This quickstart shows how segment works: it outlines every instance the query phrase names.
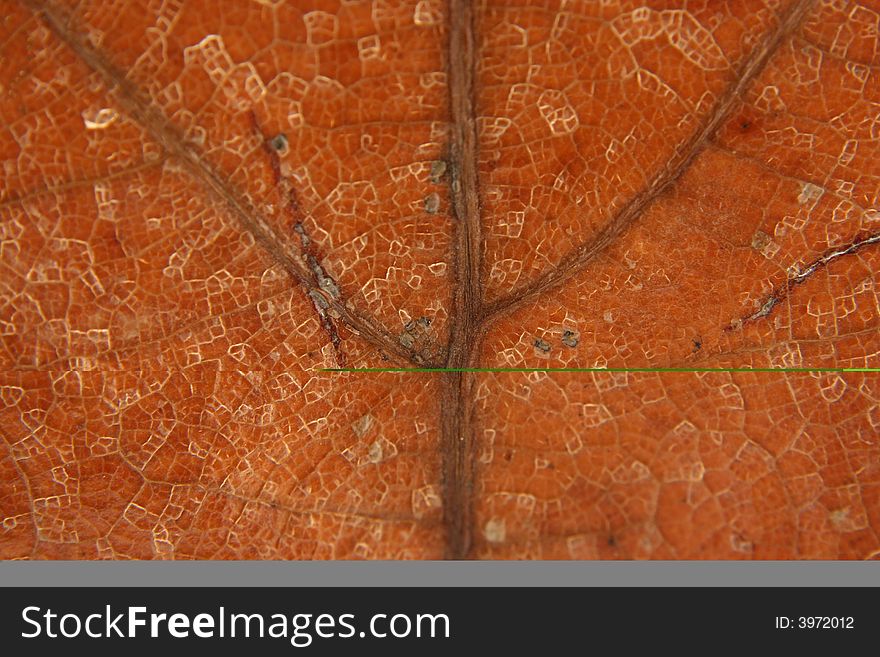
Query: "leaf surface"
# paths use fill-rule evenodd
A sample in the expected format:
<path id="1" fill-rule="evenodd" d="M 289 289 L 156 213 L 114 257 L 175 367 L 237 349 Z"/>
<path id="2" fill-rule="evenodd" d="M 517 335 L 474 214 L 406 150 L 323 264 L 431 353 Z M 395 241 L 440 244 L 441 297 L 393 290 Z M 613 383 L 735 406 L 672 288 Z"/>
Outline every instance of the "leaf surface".
<path id="1" fill-rule="evenodd" d="M 877 368 L 880 347 L 877 33 L 880 7 L 868 2 L 550 2 L 187 2 L 4 2 L 0 34 L 0 147 L 4 180 L 0 196 L 0 434 L 0 554 L 5 558 L 763 558 L 870 558 L 880 551 L 880 377 L 866 372 L 326 372 L 324 368 Z"/>

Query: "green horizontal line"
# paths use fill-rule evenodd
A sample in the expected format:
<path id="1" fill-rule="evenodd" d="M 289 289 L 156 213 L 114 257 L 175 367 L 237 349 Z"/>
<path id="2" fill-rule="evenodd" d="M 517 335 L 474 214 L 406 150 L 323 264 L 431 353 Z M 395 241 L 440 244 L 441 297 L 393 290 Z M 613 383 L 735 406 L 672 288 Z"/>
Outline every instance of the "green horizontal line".
<path id="1" fill-rule="evenodd" d="M 777 372 L 782 373 L 873 373 L 880 372 L 880 368 L 720 368 L 395 368 L 322 368 L 325 372 L 375 373 L 526 373 L 537 372 L 552 373 L 556 372 L 569 373 L 585 373 L 600 372 L 623 373 L 633 372 L 640 373 L 667 373 L 671 372 L 704 373 L 720 372 L 733 373 Z"/>

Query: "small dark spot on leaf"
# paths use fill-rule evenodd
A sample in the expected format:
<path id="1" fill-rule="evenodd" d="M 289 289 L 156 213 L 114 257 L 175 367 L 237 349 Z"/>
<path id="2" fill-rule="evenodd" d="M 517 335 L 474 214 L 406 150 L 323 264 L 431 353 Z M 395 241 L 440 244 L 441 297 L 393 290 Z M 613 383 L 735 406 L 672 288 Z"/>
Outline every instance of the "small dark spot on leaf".
<path id="1" fill-rule="evenodd" d="M 740 127 L 743 132 L 747 131 L 752 127 L 752 123 L 749 119 L 745 119 L 740 122 Z"/>
<path id="2" fill-rule="evenodd" d="M 286 150 L 288 145 L 288 139 L 284 133 L 279 133 L 270 140 L 270 144 L 273 149 L 278 152 L 282 152 Z"/>
<path id="3" fill-rule="evenodd" d="M 693 352 L 695 353 L 700 350 L 701 350 L 702 346 L 702 338 L 698 336 L 699 337 L 693 338 L 692 337 L 693 348 Z"/>
<path id="4" fill-rule="evenodd" d="M 536 338 L 533 343 L 534 347 L 539 351 L 545 354 L 550 353 L 551 349 L 550 344 L 543 340 L 538 338 Z"/>
<path id="5" fill-rule="evenodd" d="M 435 184 L 440 183 L 447 170 L 447 164 L 445 160 L 436 160 L 431 163 L 430 174 L 430 181 Z"/>
<path id="6" fill-rule="evenodd" d="M 427 213 L 434 214 L 439 210 L 440 204 L 440 196 L 436 193 L 432 193 L 426 197 L 424 201 L 424 206 Z"/>
<path id="7" fill-rule="evenodd" d="M 575 331 L 569 330 L 567 329 L 563 331 L 562 340 L 563 344 L 571 348 L 576 347 L 579 343 L 579 334 Z"/>
<path id="8" fill-rule="evenodd" d="M 612 535 L 607 538 L 607 545 L 611 547 L 616 547 L 617 543 L 616 537 Z"/>
<path id="9" fill-rule="evenodd" d="M 513 454 L 512 450 L 508 450 L 504 455 L 505 460 L 508 461 L 508 462 L 512 460 Z"/>
<path id="10" fill-rule="evenodd" d="M 404 327 L 407 332 L 412 332 L 417 330 L 421 330 L 430 326 L 431 324 L 431 319 L 424 316 L 422 316 L 417 319 L 408 321 Z"/>
<path id="11" fill-rule="evenodd" d="M 399 334 L 398 339 L 401 345 L 408 349 L 412 349 L 417 347 L 420 349 L 426 345 L 426 341 L 430 340 L 430 333 L 429 328 L 432 321 L 429 317 L 421 316 L 416 319 L 410 319 L 404 326 L 404 330 Z"/>
<path id="12" fill-rule="evenodd" d="M 332 279 L 325 276 L 320 278 L 319 283 L 319 287 L 323 290 L 329 293 L 334 299 L 338 299 L 340 296 L 340 291 L 338 287 Z"/>

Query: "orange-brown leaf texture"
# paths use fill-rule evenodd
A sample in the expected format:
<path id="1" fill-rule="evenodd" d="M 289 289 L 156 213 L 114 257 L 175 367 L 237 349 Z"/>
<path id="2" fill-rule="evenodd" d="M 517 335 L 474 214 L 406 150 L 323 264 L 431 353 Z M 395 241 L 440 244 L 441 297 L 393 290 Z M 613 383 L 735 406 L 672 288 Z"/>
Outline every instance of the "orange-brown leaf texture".
<path id="1" fill-rule="evenodd" d="M 743 372 L 742 368 L 870 368 L 880 366 L 880 3 L 876 0 L 476 0 L 0 0 L 0 557 L 7 559 L 372 559 L 497 558 L 560 559 L 866 559 L 880 556 L 880 373 L 843 371 Z M 325 368 L 446 368 L 441 372 L 325 372 Z M 610 368 L 585 372 L 472 371 L 478 368 Z M 636 368 L 709 368 L 708 372 L 643 372 Z"/>

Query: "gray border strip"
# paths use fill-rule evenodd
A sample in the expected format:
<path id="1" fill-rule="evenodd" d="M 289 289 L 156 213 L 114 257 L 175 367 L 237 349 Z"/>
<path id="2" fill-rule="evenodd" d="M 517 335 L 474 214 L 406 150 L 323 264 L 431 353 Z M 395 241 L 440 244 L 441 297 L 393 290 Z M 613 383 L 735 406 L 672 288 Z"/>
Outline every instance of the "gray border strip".
<path id="1" fill-rule="evenodd" d="M 205 586 L 244 587 L 314 586 L 321 587 L 354 586 L 450 587 L 455 586 L 549 586 L 553 587 L 598 586 L 704 587 L 769 586 L 836 586 L 853 587 L 880 586 L 880 565 L 874 562 L 806 561 L 772 562 L 471 562 L 88 562 L 48 562 L 0 561 L 0 586 L 40 587 L 53 586 L 86 587 L 90 586 L 135 587 Z"/>

